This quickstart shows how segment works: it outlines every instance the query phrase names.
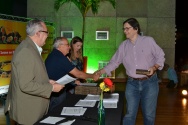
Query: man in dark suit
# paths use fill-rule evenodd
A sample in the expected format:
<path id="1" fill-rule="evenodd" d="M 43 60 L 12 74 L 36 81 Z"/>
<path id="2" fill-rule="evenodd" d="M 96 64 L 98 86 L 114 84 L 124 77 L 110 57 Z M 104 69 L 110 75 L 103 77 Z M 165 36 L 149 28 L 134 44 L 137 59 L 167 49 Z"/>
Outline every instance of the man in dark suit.
<path id="1" fill-rule="evenodd" d="M 5 107 L 5 113 L 9 112 L 10 117 L 15 120 L 17 124 L 32 125 L 46 114 L 48 110 L 49 104 L 49 98 L 52 92 L 59 92 L 64 86 L 58 84 L 53 80 L 49 80 L 44 63 L 41 57 L 42 47 L 45 43 L 46 38 L 48 37 L 48 33 L 47 28 L 45 24 L 42 20 L 35 19 L 28 22 L 26 29 L 27 34 L 27 38 L 23 41 L 21 43 L 16 49 L 13 56 L 11 64 L 11 80 L 7 97 L 7 101 Z"/>

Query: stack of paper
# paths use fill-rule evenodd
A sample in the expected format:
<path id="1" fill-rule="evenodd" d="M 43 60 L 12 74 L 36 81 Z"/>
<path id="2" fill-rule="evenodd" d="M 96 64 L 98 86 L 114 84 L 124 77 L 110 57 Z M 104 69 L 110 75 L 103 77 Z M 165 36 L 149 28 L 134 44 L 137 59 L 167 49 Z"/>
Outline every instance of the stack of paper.
<path id="1" fill-rule="evenodd" d="M 78 107 L 64 107 L 61 113 L 61 115 L 75 116 L 80 116 L 84 114 L 87 109 L 88 108 Z"/>
<path id="2" fill-rule="evenodd" d="M 108 94 L 104 95 L 103 101 L 117 101 L 118 103 L 119 99 L 119 94 L 117 93 L 111 93 L 113 94 Z"/>
<path id="3" fill-rule="evenodd" d="M 104 108 L 117 108 L 117 101 L 103 101 Z"/>
<path id="4" fill-rule="evenodd" d="M 94 107 L 96 103 L 96 100 L 79 100 L 75 106 L 89 107 Z"/>
<path id="5" fill-rule="evenodd" d="M 103 102 L 104 108 L 117 108 L 117 104 L 119 100 L 119 94 L 117 93 L 111 93 L 113 94 L 108 94 L 104 95 Z"/>

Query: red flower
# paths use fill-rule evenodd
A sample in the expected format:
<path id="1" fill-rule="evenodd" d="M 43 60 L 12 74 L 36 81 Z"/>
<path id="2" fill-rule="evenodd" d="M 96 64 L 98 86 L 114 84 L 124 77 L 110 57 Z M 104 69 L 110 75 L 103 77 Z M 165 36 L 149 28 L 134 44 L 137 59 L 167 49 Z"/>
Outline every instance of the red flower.
<path id="1" fill-rule="evenodd" d="M 113 87 L 113 82 L 108 78 L 104 78 L 104 80 L 103 80 L 105 84 L 106 85 L 111 88 Z"/>

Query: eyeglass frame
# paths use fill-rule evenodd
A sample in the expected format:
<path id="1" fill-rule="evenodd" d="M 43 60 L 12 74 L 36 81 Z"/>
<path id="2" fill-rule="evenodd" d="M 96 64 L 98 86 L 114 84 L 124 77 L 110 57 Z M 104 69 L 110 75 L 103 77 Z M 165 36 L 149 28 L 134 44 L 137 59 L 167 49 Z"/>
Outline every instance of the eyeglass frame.
<path id="1" fill-rule="evenodd" d="M 69 47 L 71 45 L 69 43 L 65 44 L 63 43 L 58 44 L 61 45 L 65 45 Z"/>
<path id="2" fill-rule="evenodd" d="M 134 28 L 132 27 L 133 26 L 129 27 L 122 28 L 123 31 L 127 31 L 131 28 Z"/>

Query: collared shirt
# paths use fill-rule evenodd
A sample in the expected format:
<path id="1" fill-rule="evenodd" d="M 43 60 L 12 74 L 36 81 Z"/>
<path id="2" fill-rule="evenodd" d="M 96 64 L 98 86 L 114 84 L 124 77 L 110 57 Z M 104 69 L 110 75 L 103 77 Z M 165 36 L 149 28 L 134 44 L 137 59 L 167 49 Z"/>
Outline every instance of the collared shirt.
<path id="1" fill-rule="evenodd" d="M 176 85 L 178 82 L 178 78 L 176 72 L 173 68 L 168 68 L 167 72 L 169 80 L 173 80 Z"/>
<path id="2" fill-rule="evenodd" d="M 109 63 L 104 69 L 106 71 L 107 75 L 111 76 L 111 71 L 113 71 L 115 69 L 122 63 L 126 69 L 126 74 L 131 77 L 137 78 L 141 78 L 146 76 L 144 75 L 140 75 L 136 74 L 136 69 L 141 69 L 148 70 L 148 69 L 156 64 L 160 65 L 159 70 L 160 70 L 163 68 L 165 59 L 164 56 L 165 55 L 163 51 L 156 43 L 152 37 L 146 36 L 142 36 L 138 35 L 137 39 L 134 44 L 128 39 L 122 42 L 115 54 L 113 56 Z"/>
<path id="3" fill-rule="evenodd" d="M 40 56 L 43 50 L 41 47 L 39 47 L 34 41 L 34 43 L 36 46 L 40 54 Z"/>

